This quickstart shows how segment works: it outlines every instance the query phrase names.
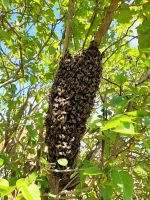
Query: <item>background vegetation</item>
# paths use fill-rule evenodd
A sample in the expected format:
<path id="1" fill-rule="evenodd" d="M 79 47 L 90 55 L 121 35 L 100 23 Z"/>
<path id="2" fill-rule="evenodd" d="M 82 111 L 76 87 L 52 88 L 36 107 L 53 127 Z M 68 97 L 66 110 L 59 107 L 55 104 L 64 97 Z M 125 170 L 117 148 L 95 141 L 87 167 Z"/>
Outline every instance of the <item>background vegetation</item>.
<path id="1" fill-rule="evenodd" d="M 100 47 L 100 51 L 105 53 L 105 57 L 103 60 L 103 74 L 93 111 L 87 125 L 87 131 L 81 143 L 81 152 L 77 161 L 77 166 L 83 166 L 80 170 L 80 175 L 81 181 L 74 191 L 67 193 L 68 199 L 86 199 L 90 200 L 99 199 L 109 200 L 113 199 L 117 199 L 129 200 L 134 199 L 145 200 L 149 199 L 150 193 L 150 184 L 147 182 L 150 175 L 149 157 L 150 139 L 148 135 L 149 127 L 149 112 L 150 101 L 148 83 L 150 72 L 150 4 L 148 0 L 130 0 L 125 1 L 120 1 L 119 7 L 114 16 L 108 31 L 103 38 Z M 57 0 L 53 1 L 43 0 L 16 0 L 12 1 L 6 0 L 2 0 L 0 17 L 1 21 L 1 28 L 0 32 L 1 36 L 0 97 L 0 199 L 15 199 L 19 200 L 23 199 L 32 200 L 51 198 L 51 194 L 46 193 L 48 182 L 46 177 L 48 165 L 46 157 L 46 149 L 44 140 L 45 134 L 44 122 L 48 104 L 48 97 L 51 86 L 53 82 L 54 74 L 59 62 L 63 47 L 62 45 L 65 31 L 68 0 Z M 110 3 L 110 0 L 76 0 L 73 20 L 72 35 L 69 45 L 69 50 L 73 54 L 83 48 L 88 47 Z"/>

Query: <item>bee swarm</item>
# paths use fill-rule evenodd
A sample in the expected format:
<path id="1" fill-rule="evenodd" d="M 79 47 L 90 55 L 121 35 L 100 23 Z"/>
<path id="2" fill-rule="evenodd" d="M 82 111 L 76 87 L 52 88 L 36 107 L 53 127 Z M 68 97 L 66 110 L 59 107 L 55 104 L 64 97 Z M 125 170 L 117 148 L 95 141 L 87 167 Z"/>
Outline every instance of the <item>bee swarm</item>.
<path id="1" fill-rule="evenodd" d="M 46 143 L 48 147 L 48 161 L 51 163 L 56 163 L 56 169 L 63 169 L 63 167 L 57 164 L 57 160 L 61 158 L 66 158 L 68 161 L 68 168 L 73 168 L 80 147 L 80 143 L 81 139 L 85 132 L 86 128 L 86 122 L 89 116 L 91 111 L 94 104 L 94 100 L 96 93 L 98 89 L 101 76 L 102 69 L 101 64 L 102 57 L 97 47 L 91 44 L 88 49 L 81 51 L 74 56 L 73 56 L 67 51 L 65 55 L 61 60 L 54 81 L 51 91 L 49 101 L 49 108 L 47 113 L 46 124 Z"/>

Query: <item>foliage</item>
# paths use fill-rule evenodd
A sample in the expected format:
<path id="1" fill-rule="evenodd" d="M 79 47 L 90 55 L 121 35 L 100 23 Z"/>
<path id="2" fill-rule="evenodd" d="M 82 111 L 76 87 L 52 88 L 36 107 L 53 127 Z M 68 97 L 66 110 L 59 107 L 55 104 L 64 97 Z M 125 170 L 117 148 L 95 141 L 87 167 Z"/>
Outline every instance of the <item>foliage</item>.
<path id="1" fill-rule="evenodd" d="M 107 33 L 102 40 L 100 47 L 101 52 L 105 52 L 105 56 L 103 60 L 103 76 L 95 103 L 95 107 L 92 112 L 87 124 L 87 132 L 81 143 L 81 151 L 76 165 L 80 167 L 80 183 L 72 193 L 67 192 L 68 198 L 72 199 L 72 195 L 78 199 L 98 199 L 103 198 L 104 200 L 119 199 L 127 200 L 136 199 L 148 199 L 150 187 L 148 183 L 148 179 L 150 175 L 149 168 L 149 154 L 150 142 L 148 134 L 149 128 L 149 115 L 150 99 L 149 94 L 148 81 L 150 73 L 150 39 L 150 4 L 148 0 L 122 1 L 115 15 Z M 25 199 L 29 200 L 42 199 L 48 186 L 47 174 L 48 164 L 46 160 L 46 150 L 44 141 L 45 133 L 44 122 L 48 104 L 48 99 L 49 91 L 53 82 L 53 77 L 59 62 L 62 51 L 62 45 L 66 21 L 66 14 L 68 1 L 64 0 L 60 1 L 37 0 L 31 1 L 16 0 L 12 1 L 6 0 L 1 0 L 1 28 L 0 33 L 1 37 L 0 96 L 0 198 L 16 199 L 20 200 Z M 69 45 L 69 49 L 73 54 L 84 46 L 87 47 L 99 25 L 109 4 L 108 0 L 99 1 L 100 6 L 97 8 L 94 0 L 89 1 L 85 0 L 81 1 L 77 0 L 75 3 L 75 10 L 73 22 L 72 35 Z M 96 9 L 97 15 L 91 27 L 92 15 Z M 67 160 L 57 160 L 63 166 L 67 166 Z"/>

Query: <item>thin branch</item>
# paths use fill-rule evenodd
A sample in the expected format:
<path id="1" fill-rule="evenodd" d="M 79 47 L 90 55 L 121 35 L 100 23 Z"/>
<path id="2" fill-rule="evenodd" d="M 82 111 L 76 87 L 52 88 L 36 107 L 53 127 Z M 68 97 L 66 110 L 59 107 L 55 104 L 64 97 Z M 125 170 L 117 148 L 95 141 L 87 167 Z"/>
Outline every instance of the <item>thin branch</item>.
<path id="1" fill-rule="evenodd" d="M 2 53 L 2 54 L 6 56 L 8 61 L 12 64 L 16 66 L 19 66 L 19 64 L 13 62 L 4 51 L 1 47 L 0 50 Z"/>
<path id="2" fill-rule="evenodd" d="M 111 44 L 107 47 L 106 48 L 103 52 L 104 53 L 112 46 L 113 46 L 118 43 L 123 39 L 128 36 L 128 33 L 130 29 L 135 23 L 138 19 L 137 17 L 133 22 L 127 29 L 124 35 L 120 38 Z"/>
<path id="3" fill-rule="evenodd" d="M 117 52 L 120 48 L 124 46 L 130 42 L 134 39 L 136 39 L 134 37 L 132 38 L 126 42 L 121 45 L 113 51 L 109 57 L 107 57 L 107 59 L 102 63 L 104 64 Z"/>
<path id="4" fill-rule="evenodd" d="M 103 77 L 102 78 L 102 79 L 116 86 L 120 88 L 120 84 L 119 86 L 118 84 L 113 82 L 110 80 Z"/>
<path id="5" fill-rule="evenodd" d="M 82 47 L 83 49 L 86 43 L 86 41 L 91 30 L 91 28 L 92 28 L 97 15 L 99 8 L 98 0 L 96 0 L 95 7 L 95 9 L 92 16 L 90 22 L 91 20 L 90 26 L 85 36 L 85 41 L 84 39 L 83 47 Z"/>
<path id="6" fill-rule="evenodd" d="M 74 9 L 74 0 L 69 0 L 68 9 L 68 13 L 66 27 L 65 38 L 63 44 L 63 54 L 64 56 L 66 51 L 68 48 L 69 42 L 70 36 L 71 38 L 72 26 L 73 17 Z"/>
<path id="7" fill-rule="evenodd" d="M 54 30 L 56 26 L 56 23 L 55 26 L 52 25 L 51 33 L 49 35 L 47 39 L 39 51 L 34 57 L 33 59 L 37 58 L 35 57 L 39 57 L 39 56 L 48 43 L 52 36 L 54 32 Z"/>
<path id="8" fill-rule="evenodd" d="M 138 86 L 147 80 L 150 79 L 150 68 L 148 68 L 145 74 L 141 76 L 140 81 L 139 79 L 138 83 L 135 84 L 135 86 Z"/>
<path id="9" fill-rule="evenodd" d="M 9 74 L 6 66 L 5 67 L 5 63 L 3 59 L 2 55 L 0 55 L 1 57 L 2 62 L 3 66 L 4 67 L 8 78 L 9 78 Z"/>
<path id="10" fill-rule="evenodd" d="M 14 32 L 18 39 L 19 52 L 20 56 L 20 68 L 22 75 L 23 78 L 24 76 L 23 61 L 22 44 L 21 37 L 20 36 L 17 31 L 16 31 L 14 27 L 12 27 L 10 23 L 6 20 L 5 21 L 12 31 Z"/>
<path id="11" fill-rule="evenodd" d="M 100 148 L 101 146 L 101 140 L 97 141 L 97 142 L 94 147 L 86 156 L 86 160 L 91 160 L 91 159 Z"/>
<path id="12" fill-rule="evenodd" d="M 1 84 L 0 84 L 0 88 L 3 87 L 11 83 L 15 82 L 15 81 L 19 80 L 20 78 L 23 78 L 23 75 L 20 76 L 17 76 L 19 71 L 20 71 L 20 69 L 16 71 L 16 73 L 15 74 L 14 77 Z M 16 77 L 17 76 L 17 77 Z"/>
<path id="13" fill-rule="evenodd" d="M 120 0 L 112 0 L 111 4 L 108 8 L 106 12 L 105 16 L 102 21 L 98 30 L 95 36 L 94 41 L 96 46 L 99 46 L 103 37 L 106 33 L 107 32 L 112 21 L 113 16 L 115 11 L 117 10 L 118 6 Z"/>

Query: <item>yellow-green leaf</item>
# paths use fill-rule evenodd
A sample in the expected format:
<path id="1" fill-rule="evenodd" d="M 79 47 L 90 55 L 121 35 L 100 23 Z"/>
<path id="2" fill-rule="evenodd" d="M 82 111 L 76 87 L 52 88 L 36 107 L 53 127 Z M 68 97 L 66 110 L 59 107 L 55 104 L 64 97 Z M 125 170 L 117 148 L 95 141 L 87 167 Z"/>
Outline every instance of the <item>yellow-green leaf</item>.
<path id="1" fill-rule="evenodd" d="M 60 158 L 62 159 L 58 159 L 57 161 L 59 165 L 63 166 L 67 166 L 68 162 L 68 160 L 64 158 Z"/>

